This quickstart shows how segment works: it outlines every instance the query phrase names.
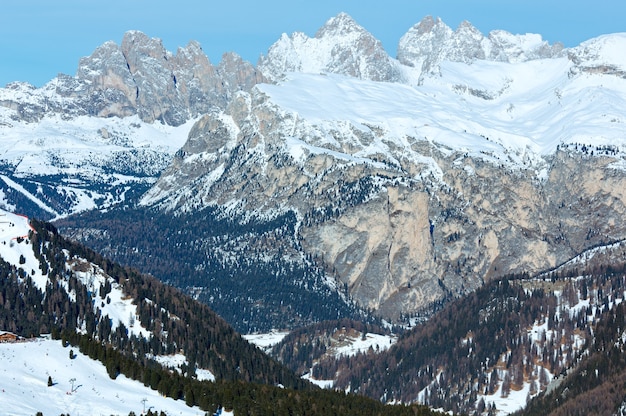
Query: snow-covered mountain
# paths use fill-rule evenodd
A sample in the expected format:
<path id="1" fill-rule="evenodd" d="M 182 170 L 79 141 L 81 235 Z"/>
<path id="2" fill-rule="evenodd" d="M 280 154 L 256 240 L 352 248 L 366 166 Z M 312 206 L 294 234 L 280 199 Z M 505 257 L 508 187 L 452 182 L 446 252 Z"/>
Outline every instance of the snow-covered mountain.
<path id="1" fill-rule="evenodd" d="M 131 200 L 152 185 L 162 170 L 168 166 L 174 154 L 185 141 L 194 120 L 176 127 L 157 122 L 149 124 L 142 121 L 136 116 L 121 118 L 109 118 L 91 117 L 85 115 L 67 119 L 60 115 L 47 115 L 36 123 L 12 119 L 10 110 L 0 106 L 0 206 L 8 210 L 33 214 L 40 218 L 54 218 L 94 208 L 107 208 Z"/>
<path id="2" fill-rule="evenodd" d="M 508 39 L 497 54 L 481 59 L 475 53 L 456 55 L 452 51 L 470 51 L 455 41 L 462 32 L 474 33 L 465 23 L 454 35 L 439 22 L 430 29 L 449 33 L 441 38 L 450 45 L 423 57 L 438 63 L 436 72 L 400 65 L 406 82 L 379 82 L 362 75 L 330 73 L 335 58 L 327 53 L 331 41 L 320 35 L 307 42 L 299 35 L 281 39 L 276 45 L 291 45 L 300 52 L 285 54 L 285 69 L 301 70 L 285 74 L 276 84 L 259 84 L 249 93 L 240 93 L 224 111 L 210 113 L 199 120 L 181 151 L 153 188 L 141 198 L 144 205 L 185 212 L 207 205 L 219 205 L 235 212 L 268 217 L 291 210 L 300 218 L 297 233 L 303 252 L 320 260 L 362 305 L 391 318 L 416 311 L 431 302 L 475 288 L 492 277 L 514 272 L 534 272 L 556 266 L 594 245 L 626 238 L 626 230 L 619 220 L 626 211 L 622 190 L 626 184 L 624 165 L 626 126 L 621 110 L 626 103 L 623 53 L 626 34 L 606 35 L 565 51 L 549 47 L 535 36 L 506 36 L 501 32 L 479 40 L 483 50 L 495 50 L 495 39 Z M 341 14 L 319 33 L 341 33 L 337 45 L 352 51 L 364 51 L 347 42 L 343 34 L 357 31 L 351 21 Z M 433 39 L 423 21 L 413 35 L 415 51 L 421 38 Z M 317 61 L 305 62 L 303 56 L 316 57 Z"/>
<path id="3" fill-rule="evenodd" d="M 263 79 L 253 66 L 232 53 L 226 54 L 218 65 L 212 65 L 198 43 L 193 41 L 173 54 L 165 50 L 160 40 L 136 31 L 129 31 L 124 36 L 120 46 L 111 41 L 101 45 L 90 56 L 80 59 L 75 77 L 61 74 L 39 89 L 23 82 L 13 82 L 0 90 L 0 175 L 0 205 L 6 208 L 50 219 L 93 208 L 105 208 L 134 199 L 149 187 L 185 141 L 194 119 L 212 109 L 224 107 L 234 92 L 249 88 Z"/>
<path id="4" fill-rule="evenodd" d="M 425 18 L 400 39 L 397 59 L 388 56 L 376 39 L 344 13 L 329 20 L 312 39 L 299 33 L 279 38 L 256 68 L 229 54 L 217 68 L 209 64 L 194 41 L 174 56 L 163 50 L 160 41 L 129 31 L 120 47 L 108 42 L 80 63 L 76 77 L 60 76 L 39 90 L 17 82 L 0 91 L 1 200 L 6 208 L 60 217 L 89 208 L 110 209 L 140 201 L 134 213 L 150 208 L 174 219 L 149 247 L 166 247 L 174 242 L 185 250 L 157 260 L 148 249 L 141 260 L 188 267 L 183 286 L 193 293 L 248 302 L 241 307 L 253 320 L 274 305 L 250 292 L 250 288 L 285 289 L 275 282 L 290 279 L 289 298 L 272 311 L 298 323 L 316 319 L 314 312 L 298 309 L 303 298 L 294 289 L 322 293 L 318 285 L 326 285 L 348 305 L 353 299 L 362 307 L 390 320 L 402 320 L 440 301 L 472 291 L 489 280 L 513 273 L 531 274 L 571 266 L 595 247 L 619 247 L 626 238 L 626 119 L 626 33 L 598 37 L 571 49 L 545 43 L 539 35 L 515 35 L 499 31 L 484 36 L 467 22 L 454 31 L 437 19 Z M 94 304 L 96 312 L 118 328 L 132 328 L 138 336 L 149 328 L 130 321 L 136 309 L 153 307 L 152 299 L 128 303 L 120 292 Z M 29 242 L 9 232 L 0 255 L 45 289 L 47 278 Z M 133 236 L 114 235 L 95 221 L 74 230 L 76 237 L 89 235 L 130 256 L 141 250 L 130 245 L 145 232 L 120 211 L 118 219 Z M 103 269 L 78 259 L 67 269 L 96 299 L 107 281 L 118 290 Z M 412 396 L 393 396 L 407 401 L 422 400 L 438 391 L 437 377 Z M 514 395 L 517 408 L 531 391 L 532 382 L 522 379 Z M 316 269 L 315 281 L 293 282 L 294 270 Z M 219 216 L 210 235 L 203 235 L 202 214 Z M 505 345 L 502 354 L 478 364 L 494 371 L 509 351 Z M 250 279 L 233 282 L 241 293 L 224 292 L 219 284 L 242 275 Z M 472 343 L 471 332 L 462 332 L 457 342 L 466 347 Z M 579 337 L 570 337 L 572 360 L 581 343 Z M 539 333 L 543 314 L 525 330 Z M 191 265 L 190 245 L 201 260 Z M 276 280 L 259 281 L 260 270 Z M 212 279 L 209 284 L 207 265 L 214 266 Z M 175 224 L 185 224 L 193 229 L 175 230 Z M 24 221 L 12 216 L 8 224 Z M 21 372 L 24 380 L 35 373 Z"/>
<path id="5" fill-rule="evenodd" d="M 261 57 L 258 66 L 263 75 L 271 80 L 280 80 L 286 73 L 293 72 L 322 73 L 327 72 L 341 74 L 352 77 L 377 81 L 398 81 L 402 78 L 398 63 L 385 52 L 381 42 L 359 25 L 349 15 L 341 13 L 335 17 L 329 19 L 323 27 L 319 29 L 314 38 L 310 38 L 303 33 L 297 32 L 289 36 L 285 34 L 274 44 L 270 48 L 266 56 Z"/>
<path id="6" fill-rule="evenodd" d="M 312 39 L 301 33 L 280 37 L 255 69 L 230 59 L 237 71 L 214 71 L 234 80 L 224 99 L 208 107 L 212 94 L 199 95 L 202 105 L 191 106 L 191 85 L 209 78 L 209 66 L 194 43 L 172 57 L 159 48 L 160 43 L 134 31 L 125 36 L 121 49 L 108 42 L 81 63 L 76 77 L 62 77 L 40 90 L 32 91 L 28 103 L 20 107 L 18 99 L 3 99 L 9 120 L 23 120 L 54 97 L 88 97 L 77 92 L 96 88 L 103 97 L 116 97 L 86 114 L 114 116 L 136 114 L 144 121 L 160 120 L 175 124 L 198 117 L 186 140 L 155 184 L 141 197 L 141 206 L 179 212 L 198 212 L 208 205 L 220 207 L 224 215 L 270 220 L 289 211 L 296 216 L 295 234 L 282 241 L 298 259 L 312 259 L 363 306 L 391 319 L 416 311 L 432 302 L 476 288 L 490 278 L 512 272 L 545 270 L 564 262 L 592 246 L 626 238 L 626 230 L 620 219 L 626 213 L 624 143 L 626 129 L 622 112 L 626 99 L 624 34 L 605 35 L 571 49 L 545 43 L 538 35 L 515 35 L 496 30 L 485 37 L 467 22 L 454 31 L 437 19 L 426 17 L 400 39 L 397 60 L 388 56 L 373 36 L 343 13 L 329 20 Z M 120 200 L 125 184 L 119 180 L 93 207 Z M 52 86 L 62 82 L 66 92 L 69 81 L 84 86 L 67 95 L 52 94 Z M 36 180 L 26 189 L 35 200 L 44 180 Z M 11 84 L 2 94 L 15 94 L 27 87 Z M 80 209 L 75 205 L 53 212 L 63 215 Z M 160 100 L 155 91 L 164 91 L 168 101 Z M 160 160 L 150 172 L 158 172 L 164 159 Z"/>
<path id="7" fill-rule="evenodd" d="M 485 36 L 467 21 L 462 22 L 457 29 L 453 30 L 439 19 L 428 15 L 419 23 L 413 26 L 400 40 L 398 47 L 398 59 L 400 63 L 419 69 L 425 75 L 438 74 L 441 63 L 448 61 L 455 62 L 463 62 L 469 64 L 479 60 L 515 63 L 531 60 L 559 57 L 564 52 L 561 44 L 550 45 L 537 34 L 514 35 L 508 32 L 500 30 L 493 31 Z"/>

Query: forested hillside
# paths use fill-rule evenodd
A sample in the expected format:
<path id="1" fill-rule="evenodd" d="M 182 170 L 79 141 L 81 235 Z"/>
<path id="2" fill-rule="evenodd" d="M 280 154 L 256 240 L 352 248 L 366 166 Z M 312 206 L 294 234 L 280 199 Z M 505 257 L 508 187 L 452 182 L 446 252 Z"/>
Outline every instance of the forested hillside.
<path id="1" fill-rule="evenodd" d="M 62 232 L 122 264 L 135 267 L 181 289 L 209 306 L 242 333 L 265 331 L 276 328 L 297 328 L 313 322 L 342 318 L 374 321 L 367 313 L 350 301 L 346 290 L 328 283 L 330 271 L 323 269 L 317 259 L 303 257 L 296 249 L 299 245 L 295 232 L 296 220 L 294 212 L 288 212 L 271 220 L 260 218 L 247 219 L 225 214 L 222 209 L 207 207 L 197 212 L 174 215 L 151 209 L 113 210 L 105 213 L 94 211 L 57 221 L 56 224 Z"/>
<path id="2" fill-rule="evenodd" d="M 501 410 L 507 413 L 520 408 L 533 397 L 527 414 L 547 414 L 547 408 L 558 414 L 612 414 L 622 405 L 626 392 L 623 388 L 624 362 L 623 321 L 626 274 L 621 247 L 617 245 L 611 256 L 597 256 L 591 260 L 571 264 L 535 278 L 522 274 L 491 282 L 466 297 L 451 302 L 427 321 L 406 332 L 386 351 L 370 351 L 353 356 L 330 356 L 324 354 L 330 337 L 342 324 L 336 323 L 324 331 L 317 326 L 287 337 L 273 349 L 273 354 L 296 371 L 312 368 L 312 377 L 319 380 L 334 380 L 335 388 L 355 392 L 385 401 L 418 402 L 460 413 L 494 414 Z"/>
<path id="3" fill-rule="evenodd" d="M 588 415 L 592 414 L 603 415 L 623 415 L 626 411 L 626 358 L 625 327 L 626 305 L 624 299 L 626 265 L 595 267 L 592 274 L 607 283 L 601 296 L 599 308 L 602 312 L 596 324 L 592 328 L 592 336 L 587 338 L 586 348 L 577 365 L 569 370 L 547 393 L 532 399 L 526 409 L 515 414 L 518 415 Z M 587 308 L 587 314 L 591 314 L 591 308 Z"/>
<path id="4" fill-rule="evenodd" d="M 148 362 L 147 354 L 158 355 L 183 352 L 194 367 L 209 369 L 220 379 L 249 381 L 283 385 L 302 389 L 305 383 L 245 340 L 224 321 L 205 305 L 183 294 L 178 290 L 134 269 L 122 267 L 86 248 L 61 237 L 53 226 L 32 220 L 33 229 L 30 238 L 41 268 L 48 277 L 44 294 L 30 279 L 27 272 L 2 261 L 2 302 L 5 306 L 0 313 L 0 327 L 25 336 L 35 336 L 41 333 L 73 333 L 82 328 L 87 336 L 115 347 L 118 351 L 136 357 L 144 364 Z M 138 337 L 122 323 L 113 328 L 110 320 L 101 318 L 100 313 L 94 305 L 109 302 L 108 295 L 111 290 L 111 283 L 117 283 L 137 307 L 138 324 L 152 335 L 148 338 Z M 97 294 L 90 292 L 76 273 L 89 271 L 98 266 L 111 279 L 102 284 Z"/>
<path id="5" fill-rule="evenodd" d="M 318 389 L 248 343 L 206 305 L 155 279 L 130 268 L 122 267 L 81 245 L 63 238 L 52 225 L 32 220 L 30 234 L 10 242 L 11 249 L 22 250 L 18 264 L 11 264 L 0 258 L 0 327 L 24 337 L 32 337 L 48 332 L 65 345 L 71 344 L 87 355 L 102 362 L 111 378 L 116 378 L 121 374 L 141 382 L 164 395 L 211 412 L 219 408 L 232 409 L 236 415 L 299 414 L 326 415 L 428 415 L 433 413 L 424 406 L 387 406 L 375 400 L 339 392 Z M 129 300 L 137 307 L 127 325 L 103 313 L 111 304 Z M 177 371 L 162 367 L 154 358 L 174 353 L 184 354 L 188 362 Z M 39 270 L 25 270 L 29 250 L 33 251 Z M 211 371 L 217 381 L 203 381 L 195 375 L 201 369 Z M 123 299 L 111 300 L 120 287 L 124 292 Z M 93 285 L 106 276 L 99 285 Z"/>

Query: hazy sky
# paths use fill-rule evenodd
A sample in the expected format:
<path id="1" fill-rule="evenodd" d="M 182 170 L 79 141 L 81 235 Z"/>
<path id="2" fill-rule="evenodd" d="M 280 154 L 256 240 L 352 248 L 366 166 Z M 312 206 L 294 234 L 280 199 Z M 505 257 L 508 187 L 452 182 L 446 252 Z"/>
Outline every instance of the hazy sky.
<path id="1" fill-rule="evenodd" d="M 320 0 L 316 1 L 282 0 L 251 1 L 247 0 L 107 0 L 98 2 L 87 0 L 2 0 L 0 11 L 0 87 L 11 81 L 26 81 L 40 87 L 59 73 L 74 75 L 80 58 L 91 54 L 96 47 L 111 39 L 120 45 L 124 33 L 129 30 L 139 30 L 151 37 L 161 38 L 167 49 L 173 52 L 191 40 L 198 40 L 212 62 L 216 65 L 224 52 L 233 51 L 254 64 L 283 33 L 303 32 L 311 37 L 330 18 L 343 11 L 352 16 L 357 22 L 381 41 L 389 54 L 395 57 L 397 43 L 403 34 L 426 15 L 439 17 L 454 30 L 462 20 L 468 20 L 485 34 L 494 29 L 502 29 L 515 33 L 538 33 L 551 43 L 559 41 L 570 47 L 601 34 L 626 31 L 626 1 L 622 0 L 499 0 L 378 0 Z"/>

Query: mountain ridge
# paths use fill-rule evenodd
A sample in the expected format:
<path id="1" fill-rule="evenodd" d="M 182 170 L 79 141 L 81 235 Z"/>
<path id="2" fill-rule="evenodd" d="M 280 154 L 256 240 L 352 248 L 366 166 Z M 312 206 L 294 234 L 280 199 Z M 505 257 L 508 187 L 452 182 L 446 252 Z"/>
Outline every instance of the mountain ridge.
<path id="1" fill-rule="evenodd" d="M 624 79 L 615 73 L 584 69 L 605 66 L 603 56 L 611 56 L 616 44 L 623 44 L 623 34 L 592 40 L 581 48 L 594 53 L 571 50 L 570 55 L 586 57 L 576 61 L 564 56 L 520 62 L 442 62 L 440 75 L 426 77 L 419 86 L 374 81 L 327 73 L 291 73 L 275 84 L 261 84 L 235 101 L 223 112 L 206 114 L 172 164 L 140 203 L 178 213 L 208 205 L 228 206 L 234 212 L 271 218 L 275 213 L 293 209 L 299 221 L 298 233 L 304 253 L 320 258 L 359 303 L 389 319 L 416 312 L 433 302 L 470 291 L 492 278 L 525 270 L 534 274 L 568 260 L 594 244 L 619 240 L 624 237 L 618 219 L 625 206 L 619 190 L 623 183 L 624 124 L 616 110 L 626 102 Z M 574 189 L 566 178 L 575 177 L 582 188 Z M 222 146 L 188 147 L 201 141 Z M 573 222 L 567 212 L 576 212 L 581 222 Z M 595 219 L 601 212 L 607 224 Z"/>
<path id="2" fill-rule="evenodd" d="M 453 31 L 439 21 L 426 17 L 403 43 L 428 43 L 438 31 L 444 46 L 433 53 L 434 72 L 401 64 L 384 53 L 379 42 L 345 13 L 329 20 L 312 39 L 302 34 L 281 37 L 259 67 L 275 66 L 276 83 L 255 84 L 254 71 L 227 72 L 240 82 L 223 105 L 215 105 L 198 119 L 181 149 L 158 160 L 172 162 L 159 177 L 154 173 L 127 199 L 107 197 L 119 191 L 117 179 L 102 199 L 111 205 L 90 205 L 95 208 L 132 207 L 141 198 L 142 205 L 180 214 L 213 206 L 245 223 L 250 218 L 271 222 L 277 218 L 295 218 L 294 235 L 279 239 L 298 262 L 314 260 L 327 274 L 325 280 L 348 291 L 364 307 L 396 319 L 441 300 L 473 289 L 495 276 L 525 268 L 537 272 L 569 259 L 592 245 L 623 238 L 618 216 L 623 212 L 622 182 L 624 122 L 616 109 L 624 106 L 622 63 L 618 50 L 624 43 L 624 34 L 607 35 L 562 52 L 533 37 L 493 34 L 506 47 L 491 60 L 475 60 L 476 51 L 465 44 L 456 45 Z M 153 91 L 172 91 L 172 85 L 194 85 L 193 68 L 211 69 L 194 42 L 175 56 L 190 57 L 186 75 L 175 76 L 175 59 L 164 51 L 160 42 L 130 31 L 119 49 L 108 43 L 102 49 L 117 51 L 123 73 L 146 73 L 133 84 L 155 79 L 138 90 L 148 99 Z M 153 115 L 189 115 L 191 107 L 174 105 L 168 114 L 162 101 L 149 99 L 141 108 Z M 10 172 L 15 161 L 8 161 L 7 177 L 37 197 L 43 181 Z M 99 57 L 103 51 L 86 60 L 96 68 L 81 75 L 95 81 L 108 71 Z M 457 31 L 483 47 L 487 40 L 464 22 Z M 570 188 L 561 175 L 584 177 L 584 168 L 593 173 L 578 190 Z M 557 211 L 565 206 L 584 216 L 584 230 Z M 122 104 L 136 99 L 133 90 L 112 89 L 113 97 L 122 91 Z M 6 123 L 18 123 L 20 114 L 6 108 Z M 606 212 L 608 224 L 597 222 L 592 212 Z M 403 82 L 371 81 L 382 74 Z M 284 66 L 302 71 L 278 76 Z M 175 92 L 172 103 L 192 95 Z M 278 53 L 283 44 L 293 55 Z M 573 193 L 569 196 L 558 189 L 561 185 Z M 78 211 L 55 209 L 60 215 Z M 610 178 L 610 185 L 592 178 Z M 303 63 L 302 56 L 316 58 Z M 89 234 L 75 229 L 77 236 Z"/>
<path id="3" fill-rule="evenodd" d="M 301 356 L 327 348 L 322 320 L 355 317 L 368 322 L 345 332 L 353 336 L 376 323 L 412 323 L 441 309 L 444 313 L 403 336 L 379 357 L 372 351 L 315 367 L 306 360 L 294 364 L 345 389 L 388 401 L 421 402 L 454 410 L 496 412 L 490 401 L 510 410 L 507 394 L 520 406 L 566 369 L 574 374 L 552 390 L 565 401 L 583 385 L 605 390 L 623 378 L 623 325 L 613 325 L 623 318 L 623 247 L 626 236 L 626 129 L 620 109 L 626 107 L 626 34 L 603 35 L 568 50 L 544 43 L 539 37 L 495 32 L 485 37 L 465 22 L 455 31 L 430 17 L 417 24 L 402 51 L 429 49 L 428 56 L 405 54 L 406 65 L 382 52 L 379 42 L 345 14 L 329 20 L 313 39 L 301 34 L 281 37 L 259 67 L 273 68 L 269 75 L 229 54 L 221 73 L 200 55 L 196 42 L 169 56 L 158 41 L 138 32 L 127 33 L 125 45 L 106 44 L 83 63 L 81 77 L 60 76 L 39 91 L 20 83 L 0 91 L 0 134 L 25 146 L 8 152 L 0 173 L 3 205 L 57 217 L 61 232 L 124 260 L 125 265 L 153 267 L 159 279 L 172 283 L 206 305 L 223 307 L 224 316 L 241 330 L 292 329 L 318 322 L 319 339 L 297 345 Z M 209 320 L 173 308 L 181 302 L 168 301 L 169 288 L 148 297 L 146 286 L 164 288 L 156 278 L 143 278 L 128 268 L 106 262 L 99 266 L 76 259 L 69 265 L 75 279 L 57 278 L 58 286 L 88 300 L 96 296 L 92 315 L 72 306 L 65 319 L 91 329 L 107 310 L 107 284 L 98 285 L 102 271 L 113 269 L 136 297 L 140 322 L 164 337 L 177 336 L 190 362 L 228 376 L 299 385 L 303 382 L 274 362 L 256 357 L 281 374 L 259 370 L 257 359 L 220 354 L 215 340 L 197 344 L 190 328 L 172 322 L 182 319 L 201 329 Z M 54 260 L 68 255 L 58 250 L 40 264 L 29 257 L 8 276 L 47 285 L 43 269 L 63 270 Z M 125 313 L 94 329 L 99 335 L 122 340 L 131 320 Z M 606 265 L 595 263 L 579 275 L 580 255 L 600 247 L 608 252 Z M 614 368 L 593 379 L 576 370 L 577 362 L 592 369 L 595 361 Z M 45 233 L 85 255 L 100 258 L 44 226 Z M 32 332 L 53 315 L 32 313 L 38 320 L 19 324 Z M 28 176 L 40 159 L 56 173 Z M 205 397 L 179 386 L 171 389 L 175 397 Z M 30 283 L 23 287 L 26 299 L 41 297 Z M 578 355 L 593 341 L 589 362 Z M 61 138 L 64 152 L 45 148 Z M 82 165 L 67 154 L 90 155 Z M 541 396 L 531 403 L 538 414 L 543 410 Z M 599 340 L 590 337 L 592 325 L 602 329 Z M 604 405 L 625 407 L 618 396 Z M 264 398 L 281 390 L 263 387 Z M 121 368 L 110 362 L 106 368 L 114 374 Z M 106 56 L 113 56 L 114 68 L 106 67 Z M 130 342 L 141 326 L 135 320 Z M 53 247 L 45 244 L 34 244 L 43 252 Z M 158 379 L 149 384 L 165 392 Z M 33 149 L 43 149 L 38 160 Z"/>

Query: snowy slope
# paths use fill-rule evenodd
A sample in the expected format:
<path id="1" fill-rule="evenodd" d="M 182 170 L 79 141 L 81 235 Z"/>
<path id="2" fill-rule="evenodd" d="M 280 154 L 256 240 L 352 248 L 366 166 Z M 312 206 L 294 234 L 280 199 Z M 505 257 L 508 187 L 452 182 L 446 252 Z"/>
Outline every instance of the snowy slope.
<path id="1" fill-rule="evenodd" d="M 33 414 L 40 410 L 45 414 L 59 414 L 66 411 L 72 414 L 127 414 L 132 411 L 139 415 L 142 409 L 141 399 L 148 398 L 146 409 L 151 405 L 172 415 L 189 415 L 202 414 L 201 410 L 188 408 L 183 401 L 176 401 L 162 397 L 139 382 L 133 381 L 121 375 L 115 380 L 111 380 L 105 368 L 101 363 L 79 353 L 77 348 L 73 349 L 78 358 L 69 361 L 69 348 L 64 348 L 60 341 L 38 339 L 16 344 L 0 344 L 0 366 L 1 378 L 12 382 L 1 383 L 0 405 L 7 403 L 7 414 Z M 154 335 L 140 325 L 134 300 L 126 295 L 119 284 L 99 267 L 75 256 L 66 265 L 67 271 L 76 276 L 92 295 L 94 308 L 102 319 L 110 320 L 112 331 L 122 324 L 127 328 L 129 334 L 148 339 Z M 27 217 L 0 210 L 0 258 L 16 267 L 24 269 L 37 287 L 43 291 L 48 283 L 48 276 L 43 274 L 38 260 L 34 254 L 29 234 L 32 230 Z M 180 365 L 188 362 L 183 353 L 172 356 L 154 356 L 150 357 L 164 366 L 177 370 Z M 209 370 L 198 368 L 196 372 L 198 380 L 216 380 Z M 70 290 L 67 279 L 58 281 L 69 293 L 70 299 L 75 299 L 75 289 Z M 73 394 L 65 394 L 71 390 L 69 379 L 76 379 L 75 385 L 80 385 Z M 100 292 L 106 281 L 112 288 L 104 297 Z M 46 384 L 49 374 L 57 385 L 48 388 Z M 28 407 L 24 407 L 24 398 L 27 398 Z"/>
<path id="2" fill-rule="evenodd" d="M 136 116 L 124 118 L 106 118 L 83 116 L 68 119 L 57 115 L 47 116 L 35 123 L 16 119 L 13 110 L 0 106 L 0 186 L 3 190 L 0 200 L 0 206 L 11 210 L 16 208 L 16 196 L 10 197 L 11 193 L 20 194 L 48 216 L 53 218 L 93 208 L 110 206 L 125 201 L 127 191 L 139 185 L 149 186 L 169 163 L 173 155 L 184 143 L 194 120 L 177 127 L 165 125 L 158 122 L 150 124 L 143 122 Z"/>
<path id="3" fill-rule="evenodd" d="M 105 367 L 98 361 L 93 360 L 79 352 L 77 348 L 63 347 L 60 340 L 38 339 L 37 340 L 15 343 L 0 344 L 0 387 L 0 407 L 4 415 L 33 415 L 40 410 L 45 415 L 57 415 L 63 413 L 74 415 L 128 415 L 131 411 L 139 415 L 145 408 L 165 412 L 169 415 L 199 415 L 204 413 L 199 409 L 187 407 L 182 400 L 177 401 L 162 396 L 139 382 L 128 379 L 121 374 L 113 381 L 108 375 Z M 68 358 L 70 349 L 77 356 L 73 359 Z M 52 378 L 53 386 L 47 387 L 48 376 Z"/>
<path id="4" fill-rule="evenodd" d="M 106 118 L 83 116 L 67 120 L 57 115 L 48 116 L 37 123 L 11 120 L 12 111 L 0 106 L 0 159 L 15 165 L 15 173 L 19 175 L 31 175 L 80 173 L 79 168 L 87 162 L 91 162 L 96 166 L 104 166 L 106 161 L 117 153 L 135 149 L 151 150 L 157 153 L 172 154 L 181 147 L 194 120 L 179 127 L 173 127 L 158 123 L 150 124 L 143 122 L 136 116 L 124 118 Z"/>
<path id="5" fill-rule="evenodd" d="M 74 257 L 66 264 L 66 269 L 82 283 L 92 295 L 95 309 L 102 318 L 110 321 L 112 331 L 122 324 L 127 329 L 129 334 L 148 339 L 152 338 L 152 333 L 140 325 L 136 306 L 131 298 L 125 294 L 121 286 L 98 266 L 78 257 Z M 32 245 L 28 238 L 31 228 L 28 217 L 11 213 L 0 209 L 0 258 L 16 267 L 25 270 L 39 289 L 44 291 L 48 282 L 48 276 L 43 274 L 38 260 L 35 256 Z M 188 364 L 186 357 L 180 353 L 175 356 L 152 356 L 156 361 L 169 368 L 177 369 L 182 364 Z M 199 379 L 204 380 L 215 380 L 215 376 L 207 369 L 198 368 L 196 372 Z M 60 284 L 69 291 L 70 297 L 75 298 L 75 291 L 69 289 L 67 280 L 61 280 Z M 108 282 L 112 289 L 105 295 L 101 295 L 101 288 Z"/>
<path id="6" fill-rule="evenodd" d="M 136 318 L 136 306 L 132 304 L 132 300 L 125 295 L 119 285 L 99 268 L 79 258 L 74 258 L 67 267 L 87 288 L 93 294 L 95 299 L 99 299 L 100 287 L 107 281 L 111 284 L 112 288 L 106 299 L 94 303 L 95 308 L 100 310 L 102 316 L 111 320 L 112 329 L 117 328 L 122 323 L 134 335 L 149 338 L 151 334 L 139 325 Z M 27 271 L 34 283 L 40 290 L 44 291 L 49 277 L 43 274 L 38 261 L 34 254 L 32 246 L 28 239 L 28 234 L 31 229 L 27 217 L 0 210 L 0 257 L 7 262 Z M 60 283 L 68 289 L 66 280 Z"/>
<path id="7" fill-rule="evenodd" d="M 558 145 L 579 142 L 623 147 L 626 143 L 626 120 L 619 110 L 626 106 L 626 81 L 620 77 L 582 72 L 572 77 L 575 65 L 566 58 L 511 63 L 478 61 L 471 64 L 448 62 L 442 64 L 441 77 L 427 78 L 421 86 L 414 87 L 398 83 L 382 83 L 329 74 L 290 73 L 284 81 L 276 85 L 262 84 L 258 86 L 279 108 L 327 132 L 337 129 L 340 122 L 347 122 L 355 126 L 374 125 L 386 131 L 383 139 L 357 149 L 353 156 L 368 157 L 390 147 L 384 142 L 390 142 L 411 152 L 405 137 L 422 138 L 444 147 L 468 152 L 472 155 L 488 154 L 518 165 L 532 163 L 555 152 Z M 606 45 L 626 47 L 626 37 L 617 36 Z"/>
<path id="8" fill-rule="evenodd" d="M 0 209 L 0 256 L 4 261 L 22 268 L 26 271 L 30 273 L 31 278 L 37 287 L 41 289 L 45 289 L 47 277 L 43 275 L 39 267 L 39 261 L 35 258 L 31 244 L 26 240 L 31 229 L 28 218 L 20 215 L 13 214 Z"/>

